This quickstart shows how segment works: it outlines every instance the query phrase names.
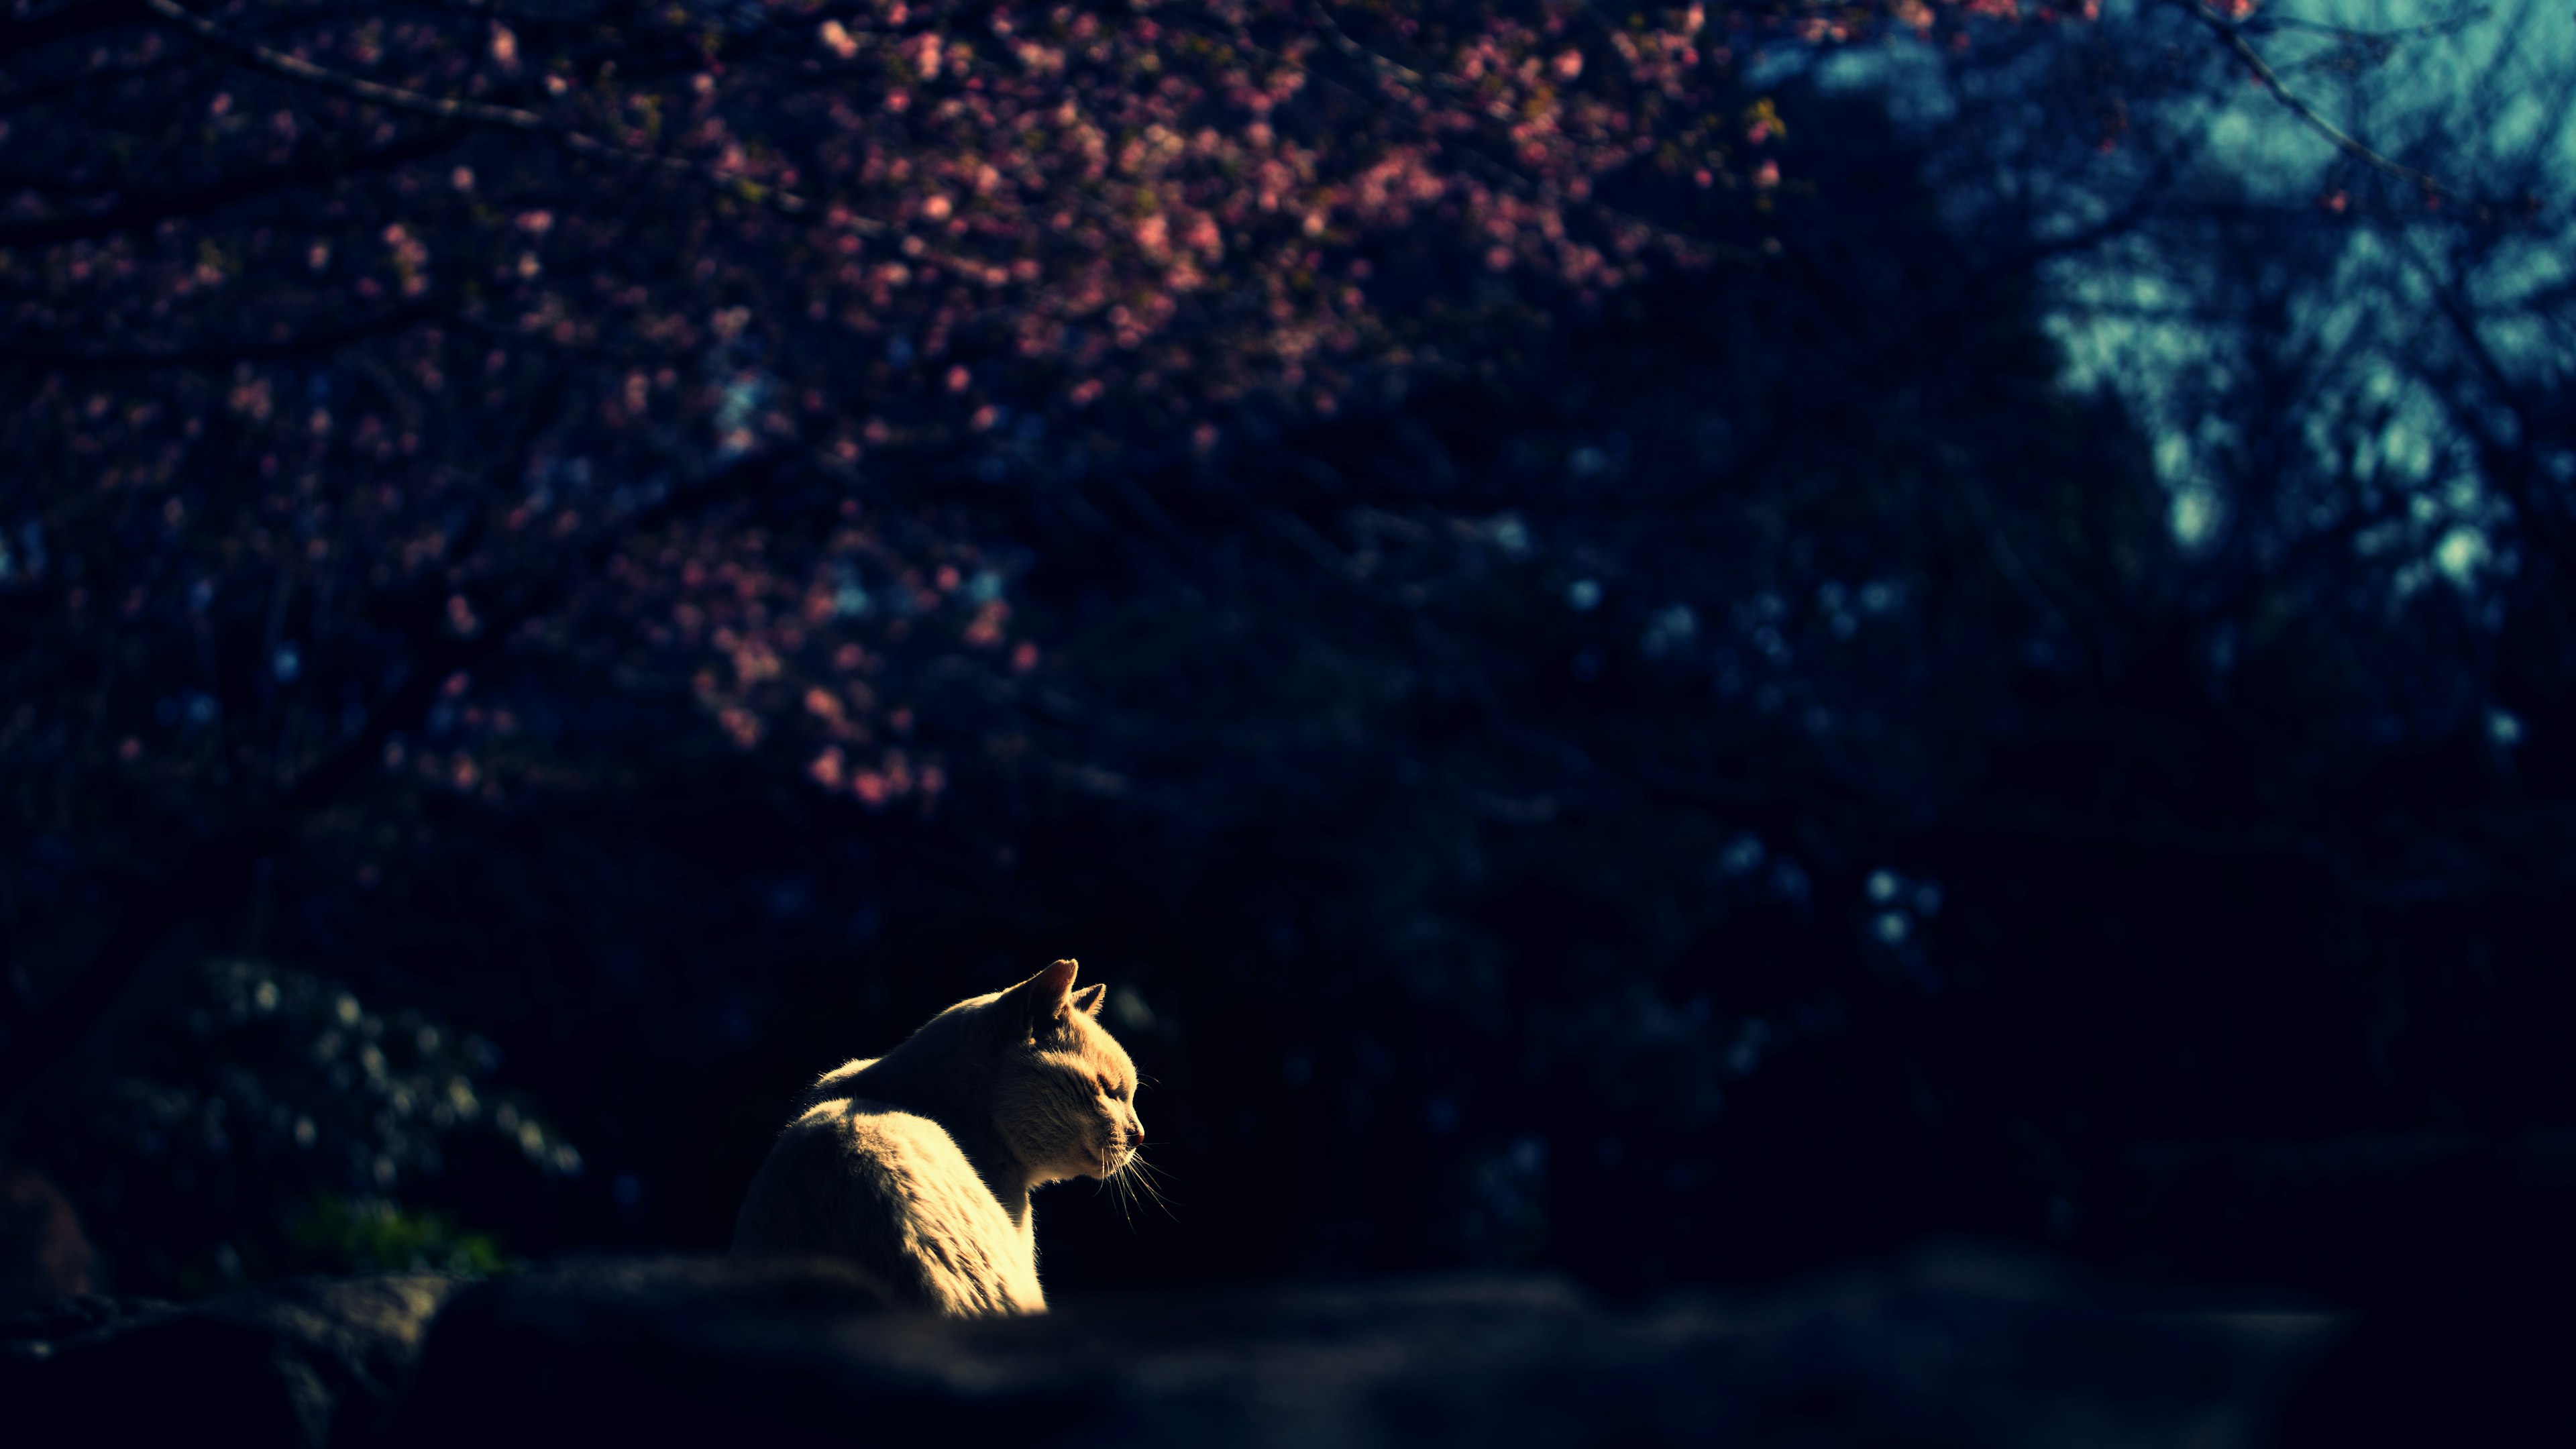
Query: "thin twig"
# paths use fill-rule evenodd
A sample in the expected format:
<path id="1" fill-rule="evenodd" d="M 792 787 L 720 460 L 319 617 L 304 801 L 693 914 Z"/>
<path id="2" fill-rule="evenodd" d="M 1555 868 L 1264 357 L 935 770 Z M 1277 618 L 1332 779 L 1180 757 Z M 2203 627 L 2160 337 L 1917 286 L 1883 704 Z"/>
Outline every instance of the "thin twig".
<path id="1" fill-rule="evenodd" d="M 4 1108 L 77 1046 L 175 929 L 194 916 L 232 904 L 251 886 L 254 862 L 289 845 L 300 827 L 380 765 L 389 739 L 418 725 L 441 694 L 450 675 L 473 668 L 521 634 L 523 628 L 561 605 L 608 553 L 637 535 L 772 478 L 784 460 L 775 454 L 753 459 L 600 527 L 587 539 L 485 594 L 482 626 L 461 637 L 444 625 L 444 607 L 415 607 L 409 623 L 416 651 L 401 681 L 369 707 L 365 723 L 236 828 L 206 835 L 193 843 L 169 875 L 138 883 L 122 904 L 109 938 L 48 1002 L 24 1014 L 0 1054 L 0 1108 Z M 423 602 L 440 599 L 446 588 L 424 590 Z M 545 421 L 541 412 L 530 419 L 532 435 Z"/>
<path id="2" fill-rule="evenodd" d="M 2460 194 L 2428 173 L 2405 165 L 2374 149 L 2334 123 L 2310 103 L 2292 91 L 2246 37 L 2242 27 L 2209 7 L 2203 0 L 2172 0 L 2220 38 L 2222 42 L 2244 65 L 2250 74 L 2289 112 L 2340 151 L 2377 170 L 2415 185 L 2434 196 L 2456 197 Z"/>
<path id="3" fill-rule="evenodd" d="M 1240 20 L 1227 31 L 1208 23 L 1203 27 L 1349 97 L 1364 108 L 1412 130 L 1507 189 L 1531 201 L 1548 200 L 1541 184 L 1469 145 L 1460 144 L 1416 118 L 1382 106 L 1356 86 L 1253 39 Z M 1589 196 L 1577 203 L 1599 216 L 1636 226 L 1679 254 L 1695 248 L 1711 258 L 1750 265 L 1759 264 L 1761 256 L 1751 248 L 1691 235 Z M 1409 86 L 1464 90 L 1464 83 L 1446 73 L 1423 74 L 1381 55 L 1353 40 L 1318 4 L 1313 17 L 1337 49 L 1379 74 Z"/>
<path id="4" fill-rule="evenodd" d="M 530 110 L 485 102 L 435 96 L 338 72 L 236 35 L 173 0 L 141 0 L 148 9 L 206 43 L 260 69 L 379 106 L 444 119 L 550 137 L 576 153 L 685 175 L 792 216 L 807 216 L 817 209 L 808 198 L 691 160 L 633 150 Z M 885 234 L 883 223 L 853 217 L 850 228 L 863 234 Z"/>
<path id="5" fill-rule="evenodd" d="M 217 367 L 242 362 L 289 360 L 325 352 L 442 316 L 456 299 L 445 293 L 435 293 L 376 313 L 303 332 L 259 341 L 136 349 L 122 352 L 99 349 L 52 348 L 1 333 L 10 360 L 24 364 L 75 371 L 105 372 Z"/>

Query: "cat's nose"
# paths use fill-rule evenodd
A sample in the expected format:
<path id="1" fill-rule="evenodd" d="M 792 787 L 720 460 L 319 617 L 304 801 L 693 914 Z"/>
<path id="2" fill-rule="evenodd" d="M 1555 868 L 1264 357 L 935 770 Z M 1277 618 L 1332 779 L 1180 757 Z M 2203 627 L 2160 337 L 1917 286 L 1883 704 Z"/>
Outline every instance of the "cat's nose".
<path id="1" fill-rule="evenodd" d="M 1146 1138 L 1140 1120 L 1134 1120 L 1125 1125 L 1124 1131 L 1128 1145 L 1132 1147 L 1140 1146 Z"/>

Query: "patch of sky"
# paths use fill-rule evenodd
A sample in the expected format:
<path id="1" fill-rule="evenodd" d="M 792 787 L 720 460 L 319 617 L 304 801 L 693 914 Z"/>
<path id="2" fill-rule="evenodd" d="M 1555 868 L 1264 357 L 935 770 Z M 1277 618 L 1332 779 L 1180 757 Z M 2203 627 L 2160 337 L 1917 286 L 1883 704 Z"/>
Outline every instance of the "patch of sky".
<path id="1" fill-rule="evenodd" d="M 274 679 L 280 683 L 291 683 L 300 675 L 302 664 L 299 647 L 291 641 L 279 645 L 274 652 L 271 661 L 271 671 Z"/>
<path id="2" fill-rule="evenodd" d="M 1697 455 L 1702 467 L 1714 471 L 1728 466 L 1735 458 L 1735 431 L 1733 425 L 1723 416 L 1712 414 L 1699 419 L 1694 436 Z"/>
<path id="3" fill-rule="evenodd" d="M 623 514 L 654 505 L 666 495 L 668 488 L 668 475 L 657 472 L 636 483 L 622 483 L 611 493 L 610 506 L 613 511 Z"/>
<path id="4" fill-rule="evenodd" d="M 201 691 L 189 690 L 164 699 L 156 707 L 156 714 L 164 724 L 182 722 L 192 730 L 210 727 L 220 715 L 220 703 L 210 694 Z"/>
<path id="5" fill-rule="evenodd" d="M 735 34 L 748 34 L 760 29 L 771 20 L 768 9 L 760 0 L 691 0 L 686 8 Z"/>
<path id="6" fill-rule="evenodd" d="M 1676 603 L 1656 612 L 1651 616 L 1640 642 L 1641 651 L 1649 658 L 1661 658 L 1670 653 L 1688 648 L 1695 639 L 1698 625 L 1695 612 L 1686 604 Z"/>
<path id="7" fill-rule="evenodd" d="M 1769 877 L 1769 882 L 1774 892 L 1794 904 L 1804 906 L 1812 895 L 1812 883 L 1807 873 L 1792 860 L 1782 859 L 1775 863 Z"/>
<path id="8" fill-rule="evenodd" d="M 1597 579 L 1583 578 L 1575 581 L 1568 586 L 1566 597 L 1568 606 L 1576 612 L 1589 612 L 1602 602 L 1604 588 Z"/>
<path id="9" fill-rule="evenodd" d="M 1723 848 L 1718 857 L 1719 868 L 1730 876 L 1744 876 L 1759 868 L 1766 857 L 1765 849 L 1759 838 L 1749 832 L 1738 836 Z"/>
<path id="10" fill-rule="evenodd" d="M 1918 920 L 1927 920 L 1939 913 L 1945 899 L 1939 887 L 1931 882 L 1913 880 L 1890 868 L 1875 869 L 1864 879 L 1863 893 L 1870 908 L 1866 921 L 1868 933 L 1886 947 L 1901 947 L 1913 937 Z"/>
<path id="11" fill-rule="evenodd" d="M 1732 699 L 1742 694 L 1746 686 L 1740 658 L 1732 648 L 1721 647 L 1712 654 L 1711 666 L 1713 671 L 1712 688 L 1721 698 Z"/>
<path id="12" fill-rule="evenodd" d="M 1107 1010 L 1110 1017 L 1122 1031 L 1140 1035 L 1157 1029 L 1160 1018 L 1135 987 L 1121 985 L 1112 989 L 1108 996 Z"/>
<path id="13" fill-rule="evenodd" d="M 2492 550 L 2483 531 L 2473 526 L 2459 525 L 2448 530 L 2434 549 L 2432 557 L 2435 566 L 2452 586 L 2465 590 L 2473 586 L 2492 558 Z"/>
<path id="14" fill-rule="evenodd" d="M 20 554 L 17 567 L 30 577 L 39 577 L 46 571 L 49 561 L 42 524 L 31 521 L 19 530 Z M 7 549 L 5 540 L 0 540 L 0 555 L 5 555 Z M 0 572 L 0 579 L 7 576 L 5 572 Z"/>
<path id="15" fill-rule="evenodd" d="M 720 394 L 714 420 L 719 440 L 714 454 L 719 463 L 733 462 L 749 454 L 755 445 L 750 423 L 771 395 L 772 385 L 766 374 L 758 371 L 746 371 L 738 374 L 725 385 Z"/>
<path id="16" fill-rule="evenodd" d="M 2299 406 L 2298 435 L 2320 477 L 2419 496 L 2412 526 L 2379 526 L 2356 538 L 2364 552 L 2402 552 L 2391 579 L 2397 597 L 2439 582 L 2468 591 L 2515 564 L 2496 539 L 2502 511 L 2447 481 L 2461 424 L 2435 389 L 2423 341 L 2439 332 L 2438 303 L 2467 304 L 2483 353 L 2535 385 L 2555 368 L 2554 298 L 2576 284 L 2576 255 L 2561 224 L 2485 229 L 2452 294 L 2435 271 L 2461 242 L 2456 215 L 2429 203 L 2417 220 L 2401 209 L 2356 219 L 2312 258 L 2245 258 L 2242 268 L 2214 268 L 2195 241 L 2169 251 L 2144 232 L 2068 253 L 2048 266 L 2048 324 L 2071 390 L 2115 394 L 2151 439 L 2171 536 L 2188 549 L 2214 542 L 2232 519 L 2225 477 L 2244 447 L 2244 368 L 2267 345 L 2334 361 Z M 2296 92 L 2380 151 L 2428 168 L 2467 192 L 2566 196 L 2576 182 L 2576 32 L 2562 6 L 2530 0 L 2479 6 L 2454 0 L 2271 0 L 2246 35 Z M 2022 218 L 2060 236 L 2112 221 L 2152 147 L 2123 147 L 2067 184 L 2017 172 L 2018 186 L 1991 187 L 1991 143 L 1941 131 L 1969 111 L 2044 119 L 2028 96 L 2054 58 L 2042 45 L 2025 59 L 1952 67 L 1931 47 L 1899 35 L 1824 52 L 1796 43 L 1755 49 L 1743 63 L 1748 85 L 1763 91 L 1809 76 L 1825 88 L 1885 94 L 1899 123 L 1959 153 L 1934 165 L 1945 215 L 1964 227 Z M 2331 143 L 2262 87 L 2214 84 L 2167 94 L 2153 124 L 2185 143 L 2192 176 L 2257 206 L 2332 210 L 2349 178 Z M 2213 78 L 2242 77 L 2188 16 L 2152 0 L 2106 0 L 2101 31 L 2208 60 Z M 2242 315 L 2230 286 L 2273 288 L 2291 303 L 2280 338 L 2250 338 L 2227 321 Z M 2321 530 L 2362 504 L 2347 491 L 2284 500 Z M 2576 482 L 2576 451 L 2556 450 L 2544 462 L 2561 482 Z M 2519 439 L 2519 419 L 2482 418 L 2494 437 Z"/>
<path id="17" fill-rule="evenodd" d="M 1840 581 L 1829 579 L 1817 588 L 1817 603 L 1824 613 L 1829 630 L 1837 640 L 1849 640 L 1858 632 L 1859 618 L 1851 607 L 1851 592 Z"/>
<path id="18" fill-rule="evenodd" d="M 811 904 L 812 883 L 802 876 L 790 876 L 775 882 L 766 893 L 764 903 L 773 919 L 792 919 L 802 916 Z"/>
<path id="19" fill-rule="evenodd" d="M 2517 715 L 2500 707 L 2490 707 L 2486 715 L 2486 728 L 2489 739 L 2500 747 L 2511 748 L 2520 744 L 2524 737 L 2524 725 Z"/>
<path id="20" fill-rule="evenodd" d="M 836 617 L 851 618 L 863 616 L 870 612 L 874 603 L 864 587 L 854 566 L 845 563 L 839 566 L 833 598 L 833 610 Z"/>
<path id="21" fill-rule="evenodd" d="M 1726 1047 L 1723 1060 L 1725 1070 L 1730 1076 L 1745 1077 L 1755 1071 L 1773 1040 L 1775 1033 L 1769 1022 L 1759 1017 L 1747 1017 L 1740 1023 L 1732 1041 Z"/>
<path id="22" fill-rule="evenodd" d="M 2052 266 L 2050 329 L 2061 344 L 2065 379 L 2075 390 L 2113 392 L 2158 443 L 2155 466 L 2171 497 L 2170 526 L 2185 546 L 2211 538 L 2226 520 L 2224 499 L 2209 490 L 2227 456 L 2227 430 L 2209 426 L 2239 398 L 2236 363 L 2268 344 L 2341 363 L 2301 407 L 2301 437 L 2319 471 L 2400 490 L 2434 483 L 2458 424 L 2426 384 L 2423 319 L 2439 317 L 2428 261 L 2457 243 L 2456 221 L 2428 205 L 2420 222 L 2398 214 L 2351 227 L 2308 262 L 2314 280 L 2293 286 L 2249 263 L 2242 275 L 2291 299 L 2284 336 L 2265 344 L 2230 330 L 2224 279 L 2142 237 L 2068 255 Z M 2285 0 L 2265 7 L 2252 40 L 2300 93 L 2382 150 L 2478 189 L 2563 194 L 2576 167 L 2576 31 L 2561 8 L 2532 2 L 2473 8 L 2442 0 Z M 2189 136 L 2211 175 L 2261 204 L 2302 209 L 2339 200 L 2329 143 L 2257 86 L 2210 88 L 2160 118 L 2165 130 Z M 2497 227 L 2461 276 L 2484 351 L 2518 374 L 2550 365 L 2549 296 L 2576 280 L 2563 226 Z M 1831 68 L 1849 83 L 1892 82 L 1909 123 L 1938 126 L 1955 107 L 1936 103 L 1957 77 L 1927 63 L 1855 58 Z M 2475 572 L 2475 544 L 2444 529 L 2414 545 L 2452 551 L 2409 576 L 2414 585 Z M 2060 208 L 2070 230 L 2094 220 L 2109 189 L 2081 184 L 2012 203 Z M 2145 0 L 2112 0 L 2103 25 L 2137 29 L 2153 17 Z M 2356 48 L 2326 32 L 2337 25 L 2394 37 Z M 1967 83 L 2003 90 L 2010 76 L 1969 72 Z M 2514 437 L 2513 419 L 2488 420 L 2498 437 Z"/>
<path id="23" fill-rule="evenodd" d="M 2200 547 L 2212 540 L 2216 533 L 2221 513 L 2218 496 L 2215 490 L 2199 484 L 2192 484 L 2173 491 L 2168 510 L 2168 525 L 2175 540 L 2187 549 Z"/>

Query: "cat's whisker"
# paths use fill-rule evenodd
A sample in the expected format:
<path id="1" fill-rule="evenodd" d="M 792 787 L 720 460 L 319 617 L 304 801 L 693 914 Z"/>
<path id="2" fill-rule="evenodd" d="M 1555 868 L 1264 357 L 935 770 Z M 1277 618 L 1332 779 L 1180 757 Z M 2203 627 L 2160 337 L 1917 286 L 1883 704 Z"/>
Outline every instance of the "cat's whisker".
<path id="1" fill-rule="evenodd" d="M 1122 1170 L 1122 1177 L 1131 1178 L 1137 1191 L 1175 1222 L 1180 1221 L 1156 1181 L 1157 1170 L 1145 1161 L 1141 1149 L 1130 1154 L 1129 1162 Z"/>
<path id="2" fill-rule="evenodd" d="M 1123 1164 L 1105 1174 L 1104 1180 L 1116 1188 L 1121 1209 L 1122 1218 L 1132 1229 L 1133 1223 L 1132 1209 L 1133 1197 L 1128 1176 Z"/>

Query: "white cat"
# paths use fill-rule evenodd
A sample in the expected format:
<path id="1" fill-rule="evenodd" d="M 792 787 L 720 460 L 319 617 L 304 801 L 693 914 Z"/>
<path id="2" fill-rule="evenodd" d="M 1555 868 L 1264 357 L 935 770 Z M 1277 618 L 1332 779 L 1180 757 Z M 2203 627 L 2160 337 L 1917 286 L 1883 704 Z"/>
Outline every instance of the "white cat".
<path id="1" fill-rule="evenodd" d="M 1045 1311 L 1035 1260 L 1031 1188 L 1070 1177 L 1111 1177 L 1133 1163 L 1144 1136 L 1134 1105 L 1136 1074 L 1129 1056 L 1097 1021 L 1106 988 L 1071 989 L 1078 963 L 1067 958 L 1007 990 L 949 1006 L 883 1058 L 853 1060 L 819 1079 L 755 1178 L 738 1215 L 732 1252 L 739 1257 L 824 1254 L 851 1260 L 877 1279 L 892 1301 L 961 1316 Z"/>

